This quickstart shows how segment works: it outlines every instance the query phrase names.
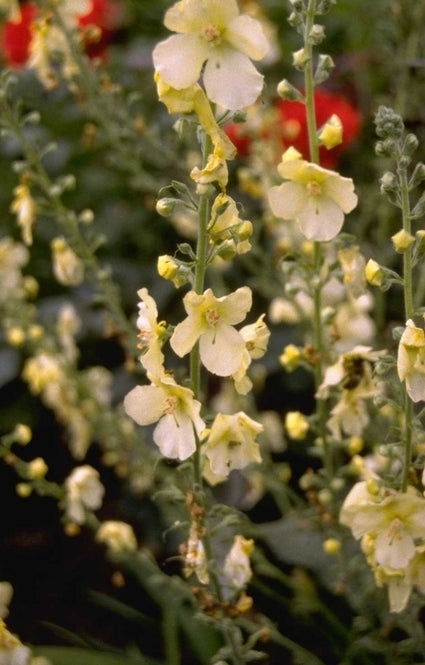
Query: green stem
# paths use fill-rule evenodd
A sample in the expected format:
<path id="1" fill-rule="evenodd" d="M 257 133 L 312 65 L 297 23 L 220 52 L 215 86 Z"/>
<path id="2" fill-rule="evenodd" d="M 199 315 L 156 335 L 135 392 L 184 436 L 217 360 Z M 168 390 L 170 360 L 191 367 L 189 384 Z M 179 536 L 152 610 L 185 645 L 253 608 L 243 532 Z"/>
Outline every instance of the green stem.
<path id="1" fill-rule="evenodd" d="M 313 47 L 309 37 L 314 24 L 316 5 L 316 0 L 309 0 L 304 28 L 304 48 L 307 60 L 304 71 L 306 116 L 309 142 L 310 158 L 311 163 L 319 164 L 319 143 L 317 137 L 317 129 L 314 92 L 315 88 L 314 74 Z M 323 380 L 324 354 L 324 347 L 322 325 L 322 286 L 320 275 L 322 260 L 322 245 L 317 240 L 314 244 L 314 254 L 313 271 L 314 275 L 313 292 L 313 301 L 314 305 L 313 324 L 314 346 L 318 353 L 318 358 L 314 369 L 315 373 L 315 386 L 317 390 Z M 331 453 L 326 430 L 326 423 L 327 415 L 324 401 L 318 398 L 316 410 L 318 434 L 323 446 L 324 465 L 328 479 L 332 479 L 333 467 Z"/>
<path id="2" fill-rule="evenodd" d="M 404 493 L 407 490 L 412 458 L 412 436 L 413 414 L 413 404 L 411 399 L 406 390 L 405 383 L 403 382 L 404 396 L 404 462 L 401 488 Z M 409 247 L 403 254 L 403 275 L 405 320 L 412 318 L 414 314 L 414 309 L 412 279 L 412 260 L 411 251 Z M 402 217 L 403 229 L 406 233 L 411 234 L 411 224 L 408 179 L 406 168 L 399 167 L 398 171 L 400 184 Z"/>

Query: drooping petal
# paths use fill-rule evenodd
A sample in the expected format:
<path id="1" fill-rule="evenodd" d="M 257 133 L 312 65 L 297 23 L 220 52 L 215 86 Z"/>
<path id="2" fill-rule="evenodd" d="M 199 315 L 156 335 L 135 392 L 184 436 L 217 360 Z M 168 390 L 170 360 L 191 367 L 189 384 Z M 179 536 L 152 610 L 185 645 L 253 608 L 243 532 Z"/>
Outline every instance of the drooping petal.
<path id="1" fill-rule="evenodd" d="M 246 55 L 230 47 L 223 45 L 212 50 L 209 54 L 209 58 L 206 64 L 203 78 L 205 89 L 210 100 L 229 110 L 236 110 L 253 104 L 262 92 L 264 77 L 259 73 Z"/>
<path id="2" fill-rule="evenodd" d="M 306 205 L 298 215 L 297 220 L 301 230 L 307 239 L 318 241 L 328 241 L 334 238 L 338 234 L 342 227 L 344 220 L 344 215 L 342 210 L 332 199 L 323 197 L 319 199 L 315 197 L 311 197 Z"/>
<path id="3" fill-rule="evenodd" d="M 166 394 L 162 388 L 153 385 L 147 386 L 137 386 L 130 391 L 124 398 L 124 408 L 127 414 L 139 425 L 148 425 L 157 421 L 164 414 Z"/>
<path id="4" fill-rule="evenodd" d="M 157 44 L 153 52 L 153 61 L 155 69 L 160 75 L 164 82 L 177 89 L 182 89 L 187 88 L 196 83 L 200 75 L 201 69 L 204 62 L 208 56 L 208 45 L 206 41 L 200 37 L 192 34 L 184 35 L 177 34 L 172 36 Z"/>
<path id="5" fill-rule="evenodd" d="M 153 439 L 163 455 L 169 458 L 174 459 L 184 460 L 194 453 L 196 448 L 196 444 L 192 421 L 185 413 L 177 411 L 172 414 L 166 414 L 160 420 L 154 432 Z"/>
<path id="6" fill-rule="evenodd" d="M 239 15 L 233 19 L 227 28 L 225 36 L 228 43 L 236 49 L 240 51 L 251 59 L 256 60 L 262 59 L 267 53 L 269 49 L 269 43 L 263 31 L 260 23 L 251 17 L 246 15 Z"/>
<path id="7" fill-rule="evenodd" d="M 295 219 L 306 203 L 306 192 L 304 187 L 298 183 L 286 182 L 281 185 L 271 187 L 268 194 L 270 207 L 274 215 L 283 219 Z"/>
<path id="8" fill-rule="evenodd" d="M 387 578 L 389 604 L 391 612 L 402 612 L 406 607 L 412 591 L 412 584 L 407 581 L 403 576 L 397 574 Z"/>
<path id="9" fill-rule="evenodd" d="M 245 344 L 243 338 L 232 326 L 223 325 L 215 329 L 208 330 L 200 339 L 200 356 L 203 364 L 208 371 L 219 376 L 229 376 L 235 373 L 240 366 L 245 348 Z"/>

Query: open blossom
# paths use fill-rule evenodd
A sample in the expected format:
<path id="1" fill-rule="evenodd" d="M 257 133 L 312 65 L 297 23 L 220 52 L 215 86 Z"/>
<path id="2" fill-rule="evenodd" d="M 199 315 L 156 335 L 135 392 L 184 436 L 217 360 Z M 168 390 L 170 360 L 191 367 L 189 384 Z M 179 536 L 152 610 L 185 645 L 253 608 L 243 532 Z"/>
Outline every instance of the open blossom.
<path id="1" fill-rule="evenodd" d="M 254 539 L 247 539 L 240 535 L 236 535 L 232 546 L 225 559 L 223 570 L 227 578 L 229 578 L 233 585 L 239 589 L 243 588 L 250 580 L 252 576 L 252 572 L 249 558 L 254 548 Z"/>
<path id="2" fill-rule="evenodd" d="M 146 386 L 137 386 L 128 393 L 124 400 L 124 407 L 127 414 L 139 425 L 149 425 L 158 422 L 153 434 L 153 440 L 159 448 L 164 456 L 175 459 L 184 460 L 191 456 L 196 450 L 196 441 L 195 432 L 199 436 L 205 428 L 205 424 L 200 416 L 201 403 L 193 398 L 193 391 L 177 384 L 171 376 L 163 374 L 160 378 L 156 378 L 153 384 Z"/>
<path id="3" fill-rule="evenodd" d="M 248 16 L 239 14 L 236 0 L 180 0 L 166 12 L 164 20 L 165 27 L 177 33 L 158 44 L 154 49 L 153 58 L 155 69 L 166 83 L 177 89 L 187 88 L 197 82 L 203 69 L 203 82 L 209 99 L 227 109 L 235 110 L 254 103 L 262 91 L 263 77 L 252 64 L 251 59 L 260 60 L 267 54 L 268 43 L 259 22 Z"/>
<path id="4" fill-rule="evenodd" d="M 83 524 L 85 521 L 85 509 L 95 510 L 101 507 L 104 493 L 104 488 L 99 479 L 99 475 L 98 471 L 89 465 L 83 465 L 75 468 L 65 481 L 65 490 L 66 514 L 69 519 L 78 524 Z"/>
<path id="5" fill-rule="evenodd" d="M 352 179 L 340 176 L 337 172 L 325 169 L 315 164 L 302 160 L 299 152 L 290 148 L 284 154 L 278 168 L 279 174 L 287 181 L 280 185 L 272 187 L 269 191 L 269 202 L 273 213 L 278 217 L 288 220 L 296 220 L 302 232 L 307 239 L 318 241 L 328 241 L 334 238 L 342 228 L 345 214 L 353 210 L 357 203 L 357 196 L 354 192 L 354 185 Z"/>
<path id="6" fill-rule="evenodd" d="M 231 469 L 243 469 L 251 463 L 261 463 L 261 456 L 259 446 L 255 439 L 257 435 L 263 431 L 263 425 L 253 420 L 242 411 L 231 415 L 218 414 L 215 418 L 207 441 L 204 446 L 204 453 L 209 462 L 211 470 L 216 476 L 227 477 Z"/>
<path id="7" fill-rule="evenodd" d="M 212 290 L 208 289 L 202 294 L 197 294 L 193 291 L 188 292 L 183 300 L 188 317 L 177 325 L 170 340 L 171 345 L 176 354 L 182 357 L 190 351 L 199 339 L 201 361 L 209 371 L 220 376 L 230 376 L 239 369 L 245 349 L 245 341 L 242 336 L 233 326 L 244 319 L 252 304 L 252 294 L 249 287 L 242 287 L 227 296 L 216 298 Z"/>
<path id="8" fill-rule="evenodd" d="M 148 373 L 154 376 L 159 376 L 164 362 L 164 357 L 161 350 L 162 340 L 165 330 L 165 324 L 157 322 L 158 312 L 155 301 L 149 294 L 146 288 L 142 288 L 137 292 L 141 300 L 138 305 L 139 311 L 136 325 L 139 330 L 138 337 L 139 340 L 138 347 L 142 352 L 140 358 L 140 362 Z"/>
<path id="9" fill-rule="evenodd" d="M 266 352 L 268 343 L 270 336 L 270 331 L 264 321 L 264 314 L 259 317 L 255 323 L 244 326 L 239 331 L 245 342 L 245 349 L 239 369 L 232 375 L 237 393 L 244 395 L 248 393 L 252 387 L 252 383 L 250 379 L 247 375 L 247 371 L 253 359 L 261 358 Z"/>
<path id="10" fill-rule="evenodd" d="M 415 326 L 413 320 L 409 319 L 399 342 L 397 362 L 397 369 L 400 380 L 406 382 L 406 389 L 410 397 L 414 402 L 425 401 L 425 336 L 424 329 Z"/>
<path id="11" fill-rule="evenodd" d="M 410 486 L 406 492 L 398 492 L 385 488 L 371 487 L 367 480 L 355 484 L 344 501 L 340 514 L 340 522 L 350 528 L 355 538 L 361 540 L 362 549 L 373 571 L 377 585 L 387 587 L 391 612 L 401 612 L 406 606 L 414 585 L 422 592 L 425 592 L 425 526 L 425 499 Z"/>

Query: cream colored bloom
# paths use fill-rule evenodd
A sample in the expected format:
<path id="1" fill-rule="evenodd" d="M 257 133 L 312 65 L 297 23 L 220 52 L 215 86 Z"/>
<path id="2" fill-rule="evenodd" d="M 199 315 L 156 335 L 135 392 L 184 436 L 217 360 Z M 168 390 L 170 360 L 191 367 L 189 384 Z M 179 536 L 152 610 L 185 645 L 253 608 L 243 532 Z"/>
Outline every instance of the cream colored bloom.
<path id="1" fill-rule="evenodd" d="M 75 468 L 66 479 L 64 483 L 65 491 L 66 514 L 68 519 L 78 524 L 84 524 L 86 517 L 86 509 L 93 511 L 101 507 L 105 490 L 100 480 L 98 471 L 89 465 L 82 465 Z"/>
<path id="2" fill-rule="evenodd" d="M 23 645 L 21 641 L 14 634 L 10 633 L 2 619 L 0 619 L 0 665 L 30 665 L 31 661 L 31 652 L 29 648 Z"/>
<path id="3" fill-rule="evenodd" d="M 397 362 L 397 370 L 400 381 L 406 381 L 406 389 L 410 397 L 414 402 L 425 401 L 425 336 L 424 329 L 415 326 L 414 321 L 410 319 L 406 322 L 406 326 L 399 343 Z"/>
<path id="4" fill-rule="evenodd" d="M 201 584 L 209 584 L 209 576 L 205 551 L 202 541 L 199 536 L 199 529 L 197 523 L 192 521 L 190 529 L 189 537 L 187 542 L 183 548 L 184 556 L 184 568 L 183 570 L 185 577 L 189 577 L 193 574 L 195 574 Z"/>
<path id="5" fill-rule="evenodd" d="M 66 286 L 76 286 L 82 283 L 84 279 L 84 274 L 85 270 L 83 262 L 71 248 L 63 237 L 58 237 L 53 239 L 51 243 L 53 272 L 58 282 Z"/>
<path id="6" fill-rule="evenodd" d="M 137 293 L 141 300 L 138 305 L 138 316 L 136 324 L 139 330 L 138 337 L 139 340 L 138 347 L 142 352 L 139 360 L 149 375 L 156 376 L 161 375 L 164 361 L 164 356 L 161 349 L 165 333 L 165 322 L 158 323 L 158 313 L 157 306 L 154 299 L 150 296 L 146 288 L 142 288 Z"/>
<path id="7" fill-rule="evenodd" d="M 190 176 L 198 185 L 205 185 L 216 182 L 222 190 L 226 187 L 228 180 L 228 169 L 225 150 L 221 144 L 215 144 L 213 151 L 208 157 L 206 165 L 201 170 L 197 166 L 192 169 Z"/>
<path id="8" fill-rule="evenodd" d="M 233 326 L 244 319 L 252 304 L 252 294 L 250 289 L 245 286 L 226 296 L 216 298 L 212 290 L 208 289 L 202 294 L 197 294 L 193 291 L 188 292 L 183 300 L 188 317 L 177 325 L 170 340 L 170 344 L 177 355 L 182 357 L 189 353 L 199 339 L 201 361 L 209 371 L 220 376 L 229 376 L 236 372 L 240 367 L 245 349 L 245 341 L 241 334 Z"/>
<path id="9" fill-rule="evenodd" d="M 361 481 L 352 488 L 345 500 L 340 513 L 340 522 L 350 528 L 355 538 L 359 539 L 367 535 L 373 539 L 374 549 L 374 559 L 376 563 L 387 568 L 397 570 L 404 569 L 415 556 L 415 545 L 418 540 L 420 544 L 425 537 L 425 499 L 410 487 L 406 493 L 397 492 L 387 489 L 383 490 L 377 494 L 370 494 L 367 481 Z"/>
<path id="10" fill-rule="evenodd" d="M 247 375 L 247 371 L 251 364 L 252 360 L 261 358 L 266 352 L 268 343 L 270 336 L 270 331 L 264 321 L 264 314 L 259 317 L 255 323 L 244 326 L 239 331 L 245 342 L 245 349 L 239 369 L 232 376 L 235 383 L 235 388 L 238 393 L 243 395 L 248 393 L 252 386 L 252 381 Z"/>
<path id="11" fill-rule="evenodd" d="M 213 474 L 223 477 L 228 475 L 232 469 L 243 469 L 251 463 L 261 463 L 261 456 L 259 446 L 255 439 L 257 435 L 263 431 L 263 426 L 249 417 L 242 411 L 231 415 L 217 414 L 212 425 L 207 441 L 203 448 L 204 455 L 208 460 Z"/>
<path id="12" fill-rule="evenodd" d="M 137 540 L 132 527 L 128 524 L 121 521 L 108 520 L 102 523 L 98 529 L 96 535 L 96 540 L 105 543 L 110 550 L 115 552 L 132 551 L 137 551 Z"/>
<path id="13" fill-rule="evenodd" d="M 334 238 L 342 228 L 345 214 L 353 210 L 357 203 L 357 196 L 354 192 L 354 187 L 352 179 L 340 176 L 337 172 L 325 169 L 301 159 L 301 154 L 290 147 L 284 154 L 278 168 L 279 173 L 286 182 L 281 185 L 272 187 L 269 191 L 269 201 L 273 214 L 285 220 L 296 220 L 302 233 L 309 239 L 317 241 L 328 241 Z"/>
<path id="14" fill-rule="evenodd" d="M 259 22 L 248 16 L 239 14 L 236 0 L 180 0 L 165 13 L 164 23 L 167 28 L 178 33 L 159 43 L 154 49 L 153 58 L 155 69 L 166 83 L 177 89 L 185 89 L 196 83 L 202 73 L 205 90 L 210 100 L 228 109 L 235 110 L 254 103 L 260 94 L 263 86 L 263 78 L 252 64 L 250 59 L 261 60 L 268 51 L 268 43 Z"/>
<path id="15" fill-rule="evenodd" d="M 35 223 L 36 213 L 36 205 L 28 185 L 24 180 L 13 189 L 14 198 L 10 207 L 11 212 L 15 213 L 17 217 L 17 222 L 21 229 L 22 237 L 23 242 L 27 245 L 31 245 L 33 241 L 33 237 L 32 230 Z"/>
<path id="16" fill-rule="evenodd" d="M 225 575 L 237 589 L 242 589 L 249 582 L 253 574 L 251 568 L 249 558 L 254 548 L 254 539 L 247 539 L 240 535 L 236 535 L 232 546 L 225 559 L 223 571 Z"/>
<path id="17" fill-rule="evenodd" d="M 164 456 L 175 459 L 185 460 L 195 452 L 196 448 L 195 431 L 198 437 L 205 428 L 205 424 L 199 415 L 201 407 L 200 402 L 194 399 L 192 391 L 177 384 L 172 377 L 164 374 L 151 385 L 147 386 L 137 386 L 128 393 L 124 400 L 124 408 L 127 414 L 139 425 L 149 425 L 158 422 L 153 435 L 153 440 L 159 448 Z"/>

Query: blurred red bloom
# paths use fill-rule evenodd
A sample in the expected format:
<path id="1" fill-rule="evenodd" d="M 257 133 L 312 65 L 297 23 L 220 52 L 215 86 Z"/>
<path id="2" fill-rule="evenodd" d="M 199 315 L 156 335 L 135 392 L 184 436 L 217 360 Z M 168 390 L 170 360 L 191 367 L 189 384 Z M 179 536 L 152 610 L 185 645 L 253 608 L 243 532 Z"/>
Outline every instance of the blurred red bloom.
<path id="1" fill-rule="evenodd" d="M 90 12 L 79 17 L 78 22 L 84 33 L 85 50 L 90 57 L 100 57 L 104 55 L 105 50 L 113 35 L 120 14 L 120 10 L 113 0 L 92 0 L 92 8 Z M 24 2 L 21 6 L 21 18 L 19 22 L 5 21 L 0 31 L 0 46 L 2 55 L 8 66 L 15 67 L 25 66 L 29 56 L 29 49 L 32 37 L 32 25 L 39 13 L 38 8 L 31 2 Z M 93 37 L 93 33 L 89 30 L 89 26 L 95 26 L 100 32 Z"/>
<path id="2" fill-rule="evenodd" d="M 247 122 L 241 124 L 231 123 L 225 127 L 226 132 L 237 148 L 240 156 L 249 156 L 254 142 L 265 141 L 273 146 L 278 161 L 287 147 L 294 146 L 308 161 L 310 158 L 305 104 L 299 101 L 291 101 L 278 99 L 270 111 L 264 112 L 263 108 L 253 112 L 253 116 L 248 115 Z M 326 168 L 335 168 L 343 151 L 351 144 L 358 135 L 362 124 L 362 117 L 360 112 L 347 100 L 341 96 L 321 89 L 315 89 L 315 107 L 317 128 L 322 127 L 334 113 L 340 118 L 343 128 L 343 140 L 341 144 L 328 151 L 324 146 L 320 146 L 320 164 Z M 263 118 L 255 117 L 261 113 Z"/>

